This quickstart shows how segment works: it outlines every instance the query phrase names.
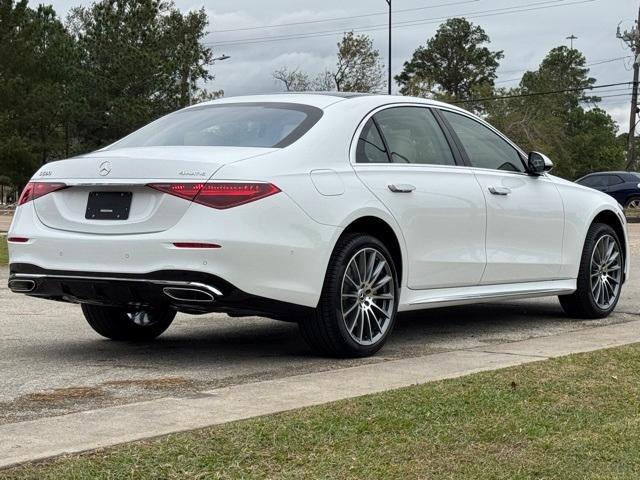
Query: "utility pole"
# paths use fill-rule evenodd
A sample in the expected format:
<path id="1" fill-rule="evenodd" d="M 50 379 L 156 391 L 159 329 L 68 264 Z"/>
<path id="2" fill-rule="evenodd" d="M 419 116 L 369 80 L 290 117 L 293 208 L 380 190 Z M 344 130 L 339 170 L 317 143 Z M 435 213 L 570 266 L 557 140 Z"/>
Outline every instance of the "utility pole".
<path id="1" fill-rule="evenodd" d="M 188 36 L 186 32 L 184 35 L 183 51 L 184 61 L 181 74 L 182 75 L 181 82 L 181 98 L 184 108 L 184 100 L 188 101 L 187 102 L 187 106 L 190 106 L 192 102 L 191 93 L 191 87 L 190 74 L 191 68 L 189 56 L 188 41 Z"/>
<path id="2" fill-rule="evenodd" d="M 572 34 L 569 36 L 565 38 L 569 40 L 570 40 L 570 49 L 573 50 L 573 41 L 578 39 L 578 37 L 574 35 L 576 34 Z"/>
<path id="3" fill-rule="evenodd" d="M 631 49 L 633 56 L 633 80 L 628 139 L 627 158 L 627 170 L 633 171 L 637 171 L 637 163 L 635 129 L 637 123 L 638 107 L 638 85 L 640 74 L 640 6 L 638 12 L 638 18 L 635 24 L 630 31 L 621 32 L 618 25 L 617 37 L 625 42 Z"/>
<path id="4" fill-rule="evenodd" d="M 389 8 L 388 31 L 388 90 L 388 94 L 391 95 L 392 93 L 392 0 L 386 0 Z"/>

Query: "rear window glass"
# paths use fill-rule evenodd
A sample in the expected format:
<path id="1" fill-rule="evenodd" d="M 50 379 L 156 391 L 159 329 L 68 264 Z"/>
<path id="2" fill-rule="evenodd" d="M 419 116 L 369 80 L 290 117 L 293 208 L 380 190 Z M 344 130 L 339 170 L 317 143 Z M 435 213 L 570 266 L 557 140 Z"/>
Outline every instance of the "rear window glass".
<path id="1" fill-rule="evenodd" d="M 234 104 L 211 105 L 186 109 L 166 116 L 136 131 L 109 148 L 113 149 L 155 146 L 223 146 L 280 148 L 288 146 L 303 136 L 322 117 L 322 110 L 308 105 L 281 103 L 240 103 Z"/>

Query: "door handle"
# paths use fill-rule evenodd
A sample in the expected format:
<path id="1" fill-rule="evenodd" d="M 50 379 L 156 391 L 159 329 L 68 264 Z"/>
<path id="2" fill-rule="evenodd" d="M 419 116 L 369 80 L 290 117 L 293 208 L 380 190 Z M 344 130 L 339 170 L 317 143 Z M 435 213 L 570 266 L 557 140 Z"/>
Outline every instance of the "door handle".
<path id="1" fill-rule="evenodd" d="M 417 188 L 413 185 L 407 184 L 391 184 L 389 185 L 388 186 L 389 190 L 395 193 L 410 193 L 412 192 Z"/>
<path id="2" fill-rule="evenodd" d="M 505 196 L 510 194 L 511 193 L 511 189 L 506 187 L 497 187 L 491 186 L 487 188 L 491 194 L 496 195 Z"/>

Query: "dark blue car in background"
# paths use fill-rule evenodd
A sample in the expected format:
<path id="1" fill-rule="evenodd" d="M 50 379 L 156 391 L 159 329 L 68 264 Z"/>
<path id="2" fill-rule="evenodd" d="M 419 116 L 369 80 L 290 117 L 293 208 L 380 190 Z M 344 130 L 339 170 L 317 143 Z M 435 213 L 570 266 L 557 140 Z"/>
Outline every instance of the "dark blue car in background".
<path id="1" fill-rule="evenodd" d="M 640 173 L 636 172 L 616 171 L 612 172 L 600 172 L 587 175 L 577 180 L 576 183 L 601 191 L 608 194 L 614 198 L 623 206 L 630 209 L 640 209 Z"/>

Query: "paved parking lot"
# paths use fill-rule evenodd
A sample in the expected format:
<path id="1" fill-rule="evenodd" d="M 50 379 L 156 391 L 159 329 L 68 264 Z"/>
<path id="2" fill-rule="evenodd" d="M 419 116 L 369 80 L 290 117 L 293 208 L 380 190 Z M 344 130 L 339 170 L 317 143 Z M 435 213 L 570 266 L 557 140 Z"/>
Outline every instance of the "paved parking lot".
<path id="1" fill-rule="evenodd" d="M 580 321 L 564 318 L 556 298 L 490 304 L 442 309 L 402 315 L 390 341 L 379 355 L 371 359 L 342 361 L 316 358 L 304 344 L 295 325 L 257 318 L 231 319 L 224 315 L 180 316 L 168 331 L 156 341 L 141 345 L 121 344 L 101 339 L 86 324 L 77 306 L 39 300 L 12 294 L 6 287 L 7 270 L 0 267 L 0 424 L 110 405 L 168 396 L 192 396 L 204 389 L 364 364 L 545 336 L 603 325 L 637 320 L 640 313 L 640 300 L 637 295 L 640 284 L 640 225 L 631 225 L 630 230 L 634 265 L 630 282 L 626 285 L 616 313 L 604 321 Z"/>

